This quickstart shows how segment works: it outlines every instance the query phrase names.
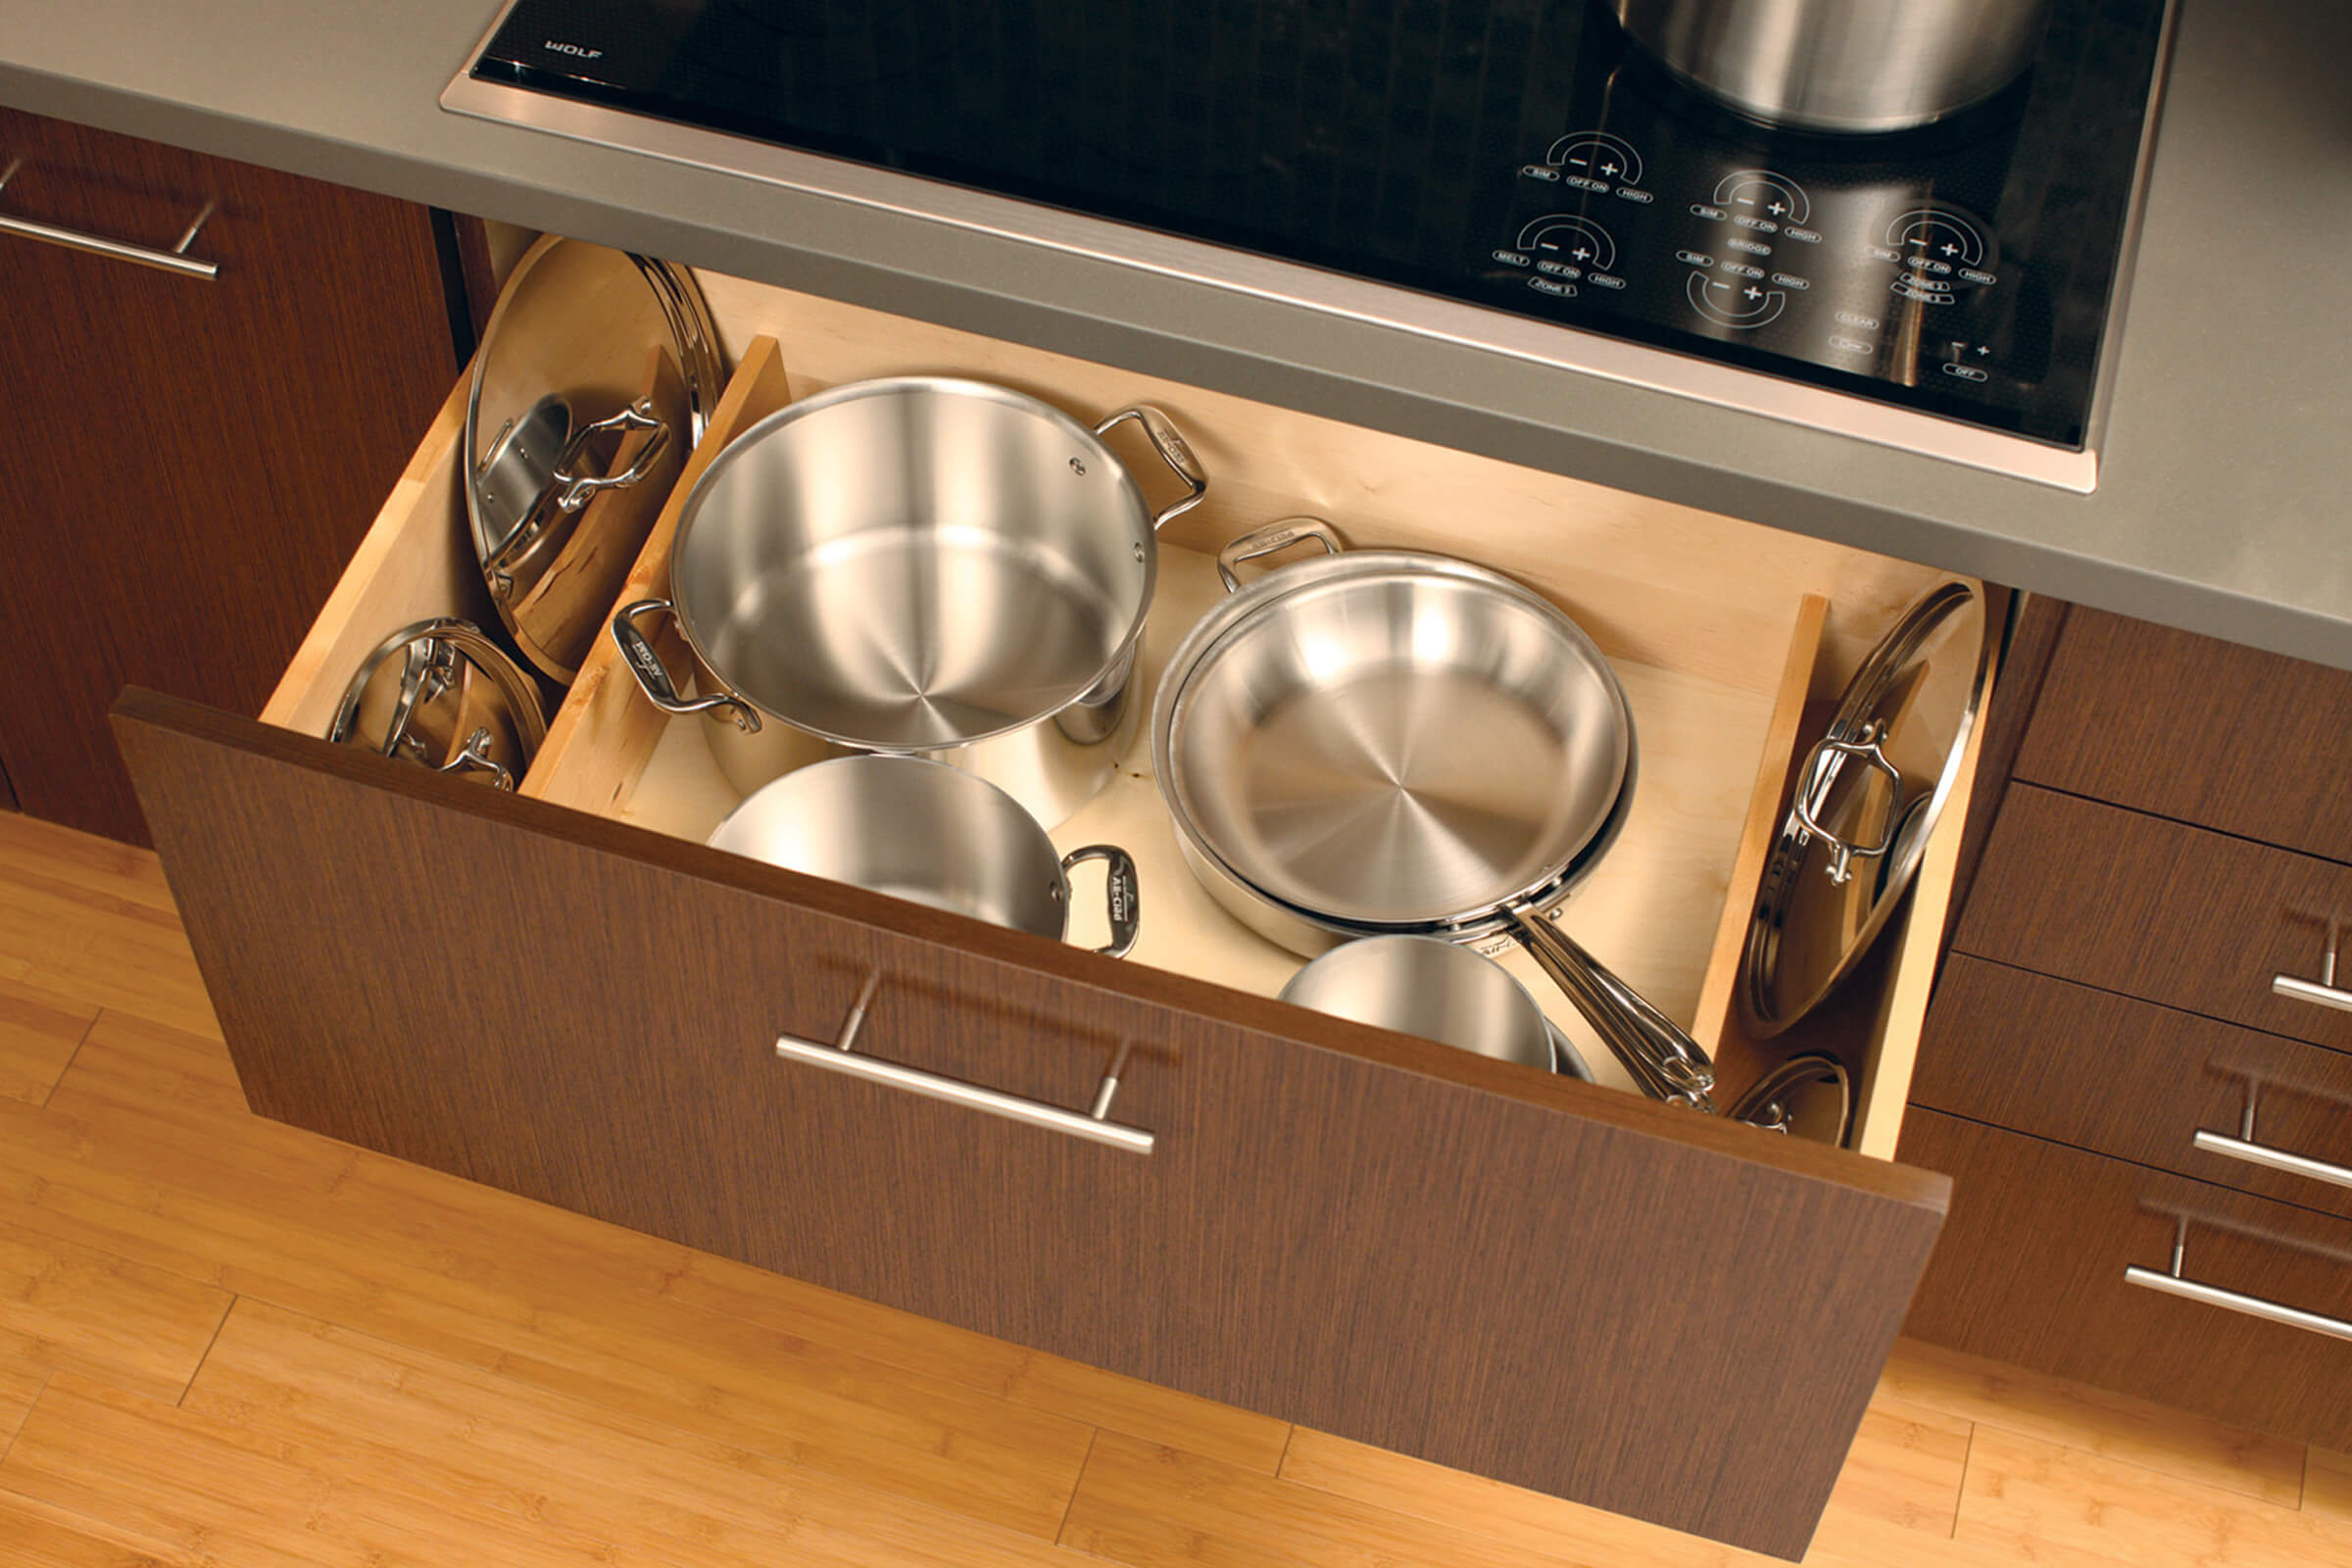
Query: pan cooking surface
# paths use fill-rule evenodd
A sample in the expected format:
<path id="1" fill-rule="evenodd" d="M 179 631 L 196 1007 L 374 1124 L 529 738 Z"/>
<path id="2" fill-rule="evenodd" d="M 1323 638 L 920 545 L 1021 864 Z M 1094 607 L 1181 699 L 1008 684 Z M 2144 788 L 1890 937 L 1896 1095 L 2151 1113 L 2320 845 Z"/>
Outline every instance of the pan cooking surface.
<path id="1" fill-rule="evenodd" d="M 1171 754 L 1174 789 L 1206 848 L 1234 873 L 1267 895 L 1326 917 L 1380 925 L 1439 921 L 1482 912 L 1550 879 L 1601 826 L 1617 797 L 1629 753 L 1619 693 L 1598 657 L 1558 613 L 1490 583 L 1407 572 L 1326 584 L 1283 597 L 1273 612 L 1250 616 L 1202 660 L 1182 696 Z"/>

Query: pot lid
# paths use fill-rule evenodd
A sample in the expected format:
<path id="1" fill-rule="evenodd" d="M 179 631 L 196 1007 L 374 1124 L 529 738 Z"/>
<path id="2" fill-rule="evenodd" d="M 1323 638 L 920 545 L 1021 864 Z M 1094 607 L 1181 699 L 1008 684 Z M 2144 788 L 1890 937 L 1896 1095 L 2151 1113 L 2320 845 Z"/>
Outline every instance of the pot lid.
<path id="1" fill-rule="evenodd" d="M 1775 1035 L 1817 1005 L 1851 970 L 1884 927 L 1912 880 L 1958 772 L 1981 704 L 1987 664 L 1986 625 L 1982 595 L 1967 582 L 1949 581 L 1935 587 L 1913 604 L 1856 670 L 1826 732 L 1797 773 L 1797 790 L 1768 861 L 1749 931 L 1740 990 L 1744 1021 L 1759 1039 Z"/>
<path id="2" fill-rule="evenodd" d="M 464 435 L 468 531 L 500 614 L 528 650 L 538 642 L 516 623 L 516 607 L 563 547 L 569 528 L 589 497 L 643 476 L 608 471 L 624 425 L 659 430 L 653 457 L 669 445 L 681 454 L 699 440 L 724 386 L 715 328 L 691 274 L 665 262 L 550 235 L 533 246 L 510 273 L 473 361 Z M 649 357 L 658 351 L 676 373 L 648 372 Z"/>
<path id="3" fill-rule="evenodd" d="M 348 687 L 325 738 L 440 772 L 479 774 L 500 788 L 514 789 L 546 735 L 546 718 L 538 687 L 522 667 L 469 621 L 439 617 L 407 626 L 387 637 L 360 665 Z"/>
<path id="4" fill-rule="evenodd" d="M 1842 1147 L 1851 1123 L 1851 1098 L 1848 1074 L 1839 1060 L 1822 1054 L 1807 1054 L 1794 1056 L 1771 1070 L 1744 1094 L 1730 1112 L 1730 1118 L 1768 1130 Z"/>

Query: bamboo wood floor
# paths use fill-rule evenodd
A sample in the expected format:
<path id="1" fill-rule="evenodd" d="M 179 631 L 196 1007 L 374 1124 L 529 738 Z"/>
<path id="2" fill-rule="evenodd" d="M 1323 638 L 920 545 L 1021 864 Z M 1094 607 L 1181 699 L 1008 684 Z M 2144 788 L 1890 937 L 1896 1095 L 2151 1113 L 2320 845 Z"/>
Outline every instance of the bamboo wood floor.
<path id="1" fill-rule="evenodd" d="M 1652 1564 L 1713 1568 L 1768 1560 L 1016 1349 L 291 1130 L 247 1114 L 157 864 L 147 854 L 0 812 L 0 1563 L 90 1568 L 217 1563 L 363 1568 L 407 1564 L 1064 1564 L 1102 1557 L 1132 1565 Z M 2352 1460 L 1920 1346 L 1903 1346 L 1886 1374 L 1809 1561 L 1848 1565 L 2131 1564 L 2148 1568 L 2352 1565 Z"/>

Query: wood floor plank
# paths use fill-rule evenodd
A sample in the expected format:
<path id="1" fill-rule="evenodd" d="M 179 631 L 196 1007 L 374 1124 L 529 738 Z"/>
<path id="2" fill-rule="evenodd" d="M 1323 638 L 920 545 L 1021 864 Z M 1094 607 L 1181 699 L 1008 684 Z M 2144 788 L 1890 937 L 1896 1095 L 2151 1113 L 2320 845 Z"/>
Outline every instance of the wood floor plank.
<path id="1" fill-rule="evenodd" d="M 11 1356 L 0 1359 L 0 1454 L 4 1452 L 21 1428 L 32 1405 L 51 1376 L 49 1368 Z"/>
<path id="2" fill-rule="evenodd" d="M 10 1493 L 0 1492 L 0 1568 L 197 1568 L 200 1559 L 159 1542 Z"/>
<path id="3" fill-rule="evenodd" d="M 2301 1508 L 2312 1514 L 2352 1524 L 2352 1455 L 2314 1447 L 2309 1450 Z"/>
<path id="4" fill-rule="evenodd" d="M 241 1300 L 186 1401 L 188 1411 L 290 1437 L 331 1470 L 367 1474 L 379 1489 L 399 1483 L 422 1497 L 442 1490 L 527 1497 L 529 1518 L 659 1555 L 682 1549 L 689 1560 L 757 1563 L 982 1562 L 1025 1567 L 1070 1560 L 1049 1543 L 868 1485 L 697 1436 L 664 1424 L 428 1355 L 296 1314 Z"/>
<path id="5" fill-rule="evenodd" d="M 63 997 L 39 987 L 0 976 L 0 1097 L 34 1105 L 43 1104 L 101 1009 L 93 1003 Z"/>
<path id="6" fill-rule="evenodd" d="M 577 1538 L 452 1488 L 417 1506 L 365 1476 L 339 1475 L 301 1444 L 253 1425 L 226 1422 L 62 1374 L 47 1388 L 0 1468 L 0 1487 L 159 1542 L 179 1552 L 259 1568 L 387 1568 L 391 1565 L 494 1562 L 505 1568 L 576 1568 L 619 1560 L 610 1544 Z"/>
<path id="7" fill-rule="evenodd" d="M 0 811 L 0 864 L 25 866 L 53 879 L 73 882 L 154 909 L 176 911 L 159 860 L 152 852 L 16 812 Z"/>
<path id="8" fill-rule="evenodd" d="M 1447 1524 L 1349 1497 L 1319 1491 L 1107 1431 L 1097 1437 L 1061 1535 L 1063 1544 L 1140 1568 L 1389 1568 L 1401 1563 L 1440 1563 L 1466 1568 L 1507 1568 L 1607 1562 L 1605 1557 L 1582 1555 L 1566 1541 L 1547 1548 L 1531 1545 L 1523 1533 L 1493 1532 L 1476 1515 Z"/>
<path id="9" fill-rule="evenodd" d="M 2077 1563 L 2115 1561 L 2158 1568 L 2352 1568 L 2352 1524 L 2153 1471 L 2145 1467 L 1980 1424 L 1974 1438 L 1958 1522 L 1959 1539 L 2008 1552 L 2017 1559 L 2068 1568 Z"/>
<path id="10" fill-rule="evenodd" d="M 131 1260 L 0 1223 L 0 1360 L 20 1369 L 69 1370 L 156 1397 L 176 1398 L 194 1372 L 230 1303 L 229 1294 L 210 1285 Z"/>
<path id="11" fill-rule="evenodd" d="M 1759 1568 L 1776 1560 L 1301 1428 L 1294 1437 L 1281 1471 L 1283 1481 L 1448 1525 L 1475 1520 L 1481 1533 L 1538 1554 L 1582 1554 L 1603 1561 L 1668 1564 L 1676 1568 Z M 1870 1406 L 1807 1562 L 1876 1563 L 1910 1560 L 1955 1562 L 1969 1556 L 1944 1551 L 1958 1506 L 1970 1423 L 1930 1408 L 1882 1397 Z"/>
<path id="12" fill-rule="evenodd" d="M 2295 1506 L 2302 1484 L 2303 1446 L 2288 1441 L 2083 1385 L 1917 1342 L 1900 1341 L 1881 1380 L 1881 1389 L 1898 1397 L 2019 1434 L 2142 1465 L 2155 1471 L 2289 1507 Z"/>

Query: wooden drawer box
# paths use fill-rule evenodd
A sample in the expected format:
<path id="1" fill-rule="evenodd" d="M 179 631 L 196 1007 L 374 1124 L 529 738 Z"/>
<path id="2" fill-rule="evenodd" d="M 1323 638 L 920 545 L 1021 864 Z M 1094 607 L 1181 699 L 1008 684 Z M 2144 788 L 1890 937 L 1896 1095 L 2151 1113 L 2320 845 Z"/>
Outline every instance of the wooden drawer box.
<path id="1" fill-rule="evenodd" d="M 2074 606 L 2070 611 L 2034 716 L 2013 768 L 2019 779 L 2324 857 L 2352 862 L 2352 793 L 2342 788 L 2345 736 L 2352 731 L 2352 674 L 2138 620 Z"/>
<path id="2" fill-rule="evenodd" d="M 1900 1157 L 1953 1175 L 1952 1210 L 1906 1330 L 1920 1338 L 2334 1448 L 2352 1446 L 2352 1342 L 2126 1282 L 2128 1266 L 2168 1272 L 2179 1223 L 2189 1220 L 2180 1274 L 2254 1298 L 2341 1319 L 2352 1316 L 2352 1222 L 1917 1107 L 1906 1119 Z"/>
<path id="3" fill-rule="evenodd" d="M 2351 1052 L 2352 1012 L 2276 992 L 2276 979 L 2322 981 L 2331 925 L 2352 915 L 2352 867 L 2036 787 L 2015 785 L 2007 793 L 1952 943 L 1954 951 Z"/>
<path id="4" fill-rule="evenodd" d="M 1955 954 L 1946 962 L 1931 1006 L 1912 1091 L 1912 1103 L 2302 1205 L 2352 1216 L 2352 1186 L 2257 1162 L 2257 1152 L 2212 1141 L 2200 1152 L 2198 1133 L 2214 1134 L 2333 1165 L 2352 1183 L 2352 1055 Z M 2257 1113 L 2251 1138 L 2242 1137 L 2249 1093 Z"/>
<path id="5" fill-rule="evenodd" d="M 1184 873 L 1140 747 L 1125 775 L 1055 837 L 1122 841 L 1143 864 L 1144 942 L 1126 963 L 716 853 L 699 842 L 731 802 L 697 729 L 651 710 L 601 641 L 515 797 L 314 741 L 354 660 L 387 630 L 426 613 L 481 610 L 460 528 L 454 395 L 259 723 L 135 692 L 117 705 L 118 727 L 251 1102 L 284 1120 L 897 1306 L 1203 1396 L 1786 1556 L 1803 1550 L 1936 1236 L 1947 1184 L 1890 1163 L 1966 802 L 1954 801 L 1875 983 L 1837 1026 L 1861 1087 L 1860 1153 L 1830 1151 L 1272 1002 L 1296 962 L 1227 920 Z M 1210 501 L 1172 529 L 1141 667 L 1146 682 L 1215 589 L 1205 547 L 1286 512 L 1325 514 L 1358 544 L 1449 550 L 1515 572 L 1567 605 L 1620 667 L 1642 735 L 1642 794 L 1622 838 L 1562 923 L 1718 1050 L 1729 1096 L 1769 1060 L 1726 1026 L 1738 951 L 1797 742 L 1893 613 L 1937 573 L 1200 390 L 724 278 L 704 279 L 738 370 L 681 494 L 727 434 L 791 397 L 853 378 L 913 370 L 976 374 L 1091 414 L 1146 397 L 1177 417 L 1213 475 Z M 877 985 L 862 1051 L 1058 1106 L 1083 1106 L 1114 1054 L 1132 1052 L 1113 1116 L 1155 1135 L 1146 1157 L 775 1059 L 779 1032 L 829 1039 L 867 981 Z M 628 591 L 662 586 L 674 498 Z"/>

